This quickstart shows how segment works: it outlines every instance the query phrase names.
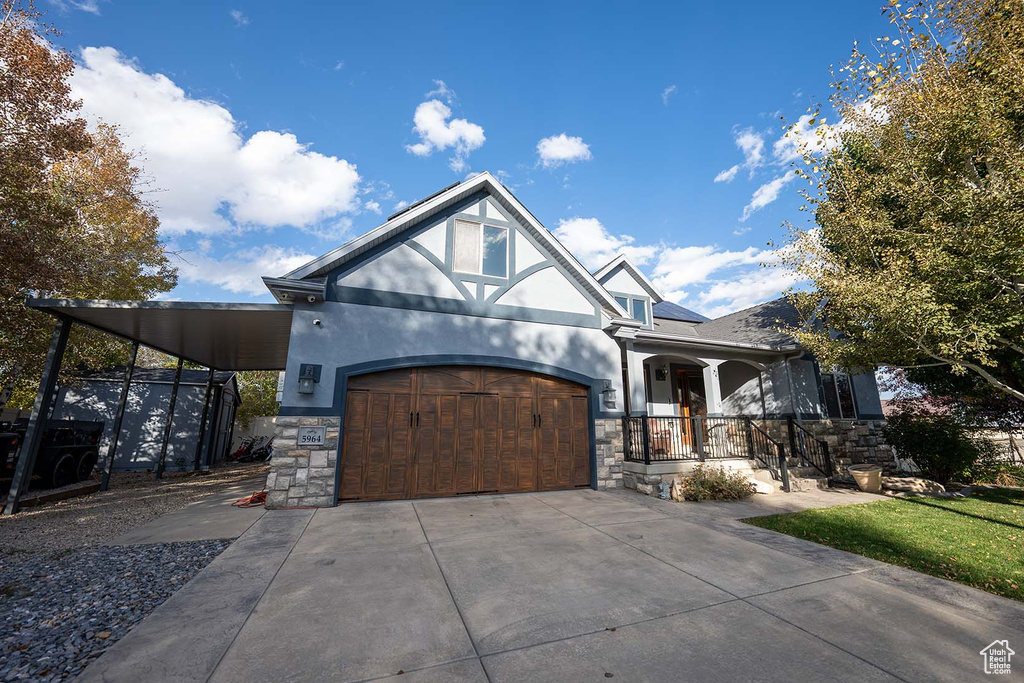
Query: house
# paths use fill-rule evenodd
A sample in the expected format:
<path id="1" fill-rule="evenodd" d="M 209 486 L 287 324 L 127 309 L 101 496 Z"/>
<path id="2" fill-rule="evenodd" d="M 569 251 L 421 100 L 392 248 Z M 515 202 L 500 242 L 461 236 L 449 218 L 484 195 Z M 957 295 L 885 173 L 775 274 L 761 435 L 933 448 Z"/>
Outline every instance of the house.
<path id="1" fill-rule="evenodd" d="M 154 469 L 159 459 L 175 372 L 174 368 L 135 368 L 133 375 L 113 465 L 113 471 L 142 471 Z M 111 417 L 115 412 L 126 369 L 122 367 L 87 374 L 58 387 L 52 417 L 56 419 L 92 420 L 105 422 L 104 435 L 100 442 L 101 463 L 106 458 L 114 427 Z M 205 370 L 184 369 L 181 374 L 165 461 L 167 470 L 192 469 L 196 455 L 196 447 L 208 376 Z M 230 446 L 235 413 L 241 402 L 234 372 L 214 372 L 210 404 L 200 457 L 202 465 L 214 464 L 224 459 Z"/>
<path id="2" fill-rule="evenodd" d="M 285 377 L 268 497 L 269 506 L 327 506 L 342 502 L 578 488 L 651 487 L 659 478 L 700 460 L 741 461 L 785 477 L 778 450 L 788 427 L 803 464 L 831 474 L 836 448 L 857 459 L 878 445 L 872 422 L 883 418 L 873 372 L 850 376 L 821 367 L 781 328 L 797 321 L 795 309 L 783 298 L 712 320 L 672 303 L 623 255 L 593 273 L 583 267 L 502 184 L 484 172 L 403 209 L 369 232 L 283 276 L 263 278 L 278 302 L 292 308 Z"/>

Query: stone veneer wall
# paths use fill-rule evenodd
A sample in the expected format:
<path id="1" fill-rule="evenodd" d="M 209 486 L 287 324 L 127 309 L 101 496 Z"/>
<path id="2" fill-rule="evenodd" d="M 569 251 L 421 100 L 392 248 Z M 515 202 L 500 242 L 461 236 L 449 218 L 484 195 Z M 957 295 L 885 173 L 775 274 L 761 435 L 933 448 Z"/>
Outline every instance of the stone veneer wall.
<path id="1" fill-rule="evenodd" d="M 889 474 L 897 472 L 897 464 L 893 450 L 885 441 L 880 429 L 885 425 L 885 420 L 803 420 L 803 426 L 818 438 L 827 442 L 836 477 L 849 477 L 847 467 L 852 464 L 868 463 L 880 465 Z M 625 471 L 624 476 L 624 487 L 649 495 L 656 496 L 660 494 L 660 484 L 673 482 L 678 474 L 645 473 L 641 471 Z M 756 420 L 772 437 L 783 443 L 791 467 L 797 464 L 790 450 L 787 420 Z M 714 466 L 716 462 L 709 459 L 708 464 Z"/>
<path id="2" fill-rule="evenodd" d="M 823 419 L 825 420 L 803 420 L 803 426 L 818 438 L 825 441 L 828 445 L 836 476 L 849 477 L 847 467 L 852 464 L 870 463 L 879 465 L 888 473 L 896 473 L 897 464 L 893 450 L 886 442 L 880 431 L 885 424 L 884 420 Z M 784 444 L 788 456 L 792 459 L 786 422 L 769 420 L 765 430 Z"/>
<path id="3" fill-rule="evenodd" d="M 624 484 L 622 464 L 624 456 L 622 419 L 605 418 L 595 420 L 595 436 L 597 471 L 597 485 L 599 489 L 618 488 L 623 488 Z"/>
<path id="4" fill-rule="evenodd" d="M 340 417 L 305 417 L 281 416 L 276 420 L 274 451 L 267 483 L 267 508 L 298 507 L 326 507 L 335 505 L 335 487 Z M 297 444 L 298 426 L 326 426 L 325 445 L 299 448 Z"/>

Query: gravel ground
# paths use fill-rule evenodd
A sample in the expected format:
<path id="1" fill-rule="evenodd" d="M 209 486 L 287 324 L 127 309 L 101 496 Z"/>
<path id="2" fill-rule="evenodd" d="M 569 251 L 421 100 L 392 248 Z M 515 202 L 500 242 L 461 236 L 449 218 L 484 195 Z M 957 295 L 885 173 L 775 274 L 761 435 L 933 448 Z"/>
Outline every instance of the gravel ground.
<path id="1" fill-rule="evenodd" d="M 63 551 L 6 553 L 0 557 L 0 681 L 58 681 L 72 678 L 196 574 L 229 545 L 229 541 L 200 541 L 116 547 L 100 547 Z"/>
<path id="2" fill-rule="evenodd" d="M 196 574 L 229 545 L 227 540 L 120 546 L 101 545 L 134 528 L 239 482 L 266 476 L 267 464 L 239 464 L 217 467 L 206 473 L 166 473 L 162 481 L 147 473 L 114 473 L 109 491 L 27 509 L 12 517 L 0 516 L 0 681 L 57 681 L 72 678 Z"/>
<path id="3" fill-rule="evenodd" d="M 0 516 L 0 554 L 15 550 L 48 551 L 89 547 L 110 541 L 129 530 L 231 485 L 255 477 L 266 475 L 270 467 L 263 463 L 227 465 L 213 468 L 208 473 L 168 472 L 161 481 L 149 473 L 114 473 L 108 491 L 23 510 L 13 517 Z"/>

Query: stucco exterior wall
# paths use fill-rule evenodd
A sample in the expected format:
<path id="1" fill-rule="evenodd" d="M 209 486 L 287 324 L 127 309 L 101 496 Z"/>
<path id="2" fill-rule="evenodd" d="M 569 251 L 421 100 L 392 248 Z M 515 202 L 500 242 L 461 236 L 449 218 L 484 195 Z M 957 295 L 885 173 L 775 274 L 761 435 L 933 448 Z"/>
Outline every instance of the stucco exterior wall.
<path id="1" fill-rule="evenodd" d="M 425 359 L 421 364 L 429 364 L 429 357 L 463 357 L 483 365 L 519 362 L 561 369 L 592 379 L 591 387 L 599 392 L 603 387 L 603 380 L 610 380 L 617 393 L 616 406 L 599 406 L 602 413 L 614 414 L 622 410 L 620 352 L 617 344 L 604 330 L 551 324 L 333 302 L 319 304 L 296 304 L 282 402 L 282 414 L 309 415 L 339 408 L 336 382 L 337 370 L 398 359 Z M 299 394 L 297 380 L 300 363 L 315 363 L 323 366 L 320 382 L 312 395 Z"/>

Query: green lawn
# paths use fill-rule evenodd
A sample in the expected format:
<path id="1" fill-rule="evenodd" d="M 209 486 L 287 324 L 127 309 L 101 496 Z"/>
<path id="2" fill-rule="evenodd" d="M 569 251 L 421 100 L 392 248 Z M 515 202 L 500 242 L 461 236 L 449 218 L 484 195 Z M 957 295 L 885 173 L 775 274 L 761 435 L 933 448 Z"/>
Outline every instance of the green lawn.
<path id="1" fill-rule="evenodd" d="M 1024 491 L 999 489 L 978 491 L 970 497 L 961 499 L 901 498 L 864 504 L 807 510 L 799 513 L 746 519 L 747 523 L 958 582 L 1024 602 Z"/>

